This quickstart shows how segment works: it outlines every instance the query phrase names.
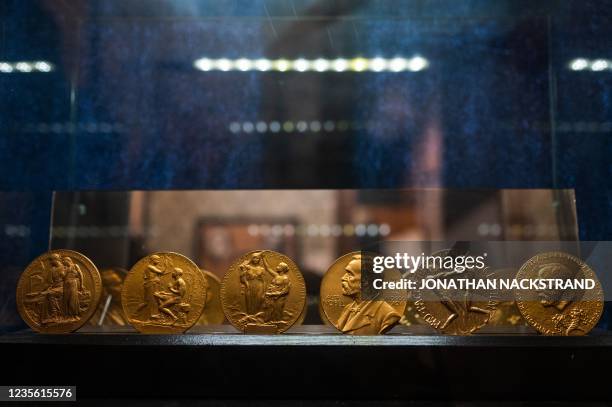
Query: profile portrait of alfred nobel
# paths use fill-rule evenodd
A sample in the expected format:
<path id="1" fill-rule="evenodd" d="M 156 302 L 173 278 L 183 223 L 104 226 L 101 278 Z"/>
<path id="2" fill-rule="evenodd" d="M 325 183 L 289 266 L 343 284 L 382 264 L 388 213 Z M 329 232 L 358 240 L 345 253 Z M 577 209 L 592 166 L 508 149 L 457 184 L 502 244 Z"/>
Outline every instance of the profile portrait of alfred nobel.
<path id="1" fill-rule="evenodd" d="M 345 272 L 341 279 L 342 291 L 343 295 L 351 298 L 352 302 L 345 306 L 337 322 L 337 327 L 344 333 L 359 335 L 372 335 L 384 333 L 394 326 L 399 320 L 401 316 L 392 306 L 383 301 L 377 301 L 371 300 L 363 301 L 361 298 L 361 266 L 362 260 L 361 255 L 353 256 L 345 268 Z"/>
<path id="2" fill-rule="evenodd" d="M 562 313 L 568 305 L 572 303 L 576 294 L 574 290 L 550 289 L 540 289 L 536 291 L 541 305 L 545 307 L 553 307 Z M 568 267 L 562 264 L 556 263 L 552 263 L 544 266 L 539 269 L 537 275 L 538 279 L 561 279 L 564 281 L 576 278 L 577 272 L 573 271 Z"/>

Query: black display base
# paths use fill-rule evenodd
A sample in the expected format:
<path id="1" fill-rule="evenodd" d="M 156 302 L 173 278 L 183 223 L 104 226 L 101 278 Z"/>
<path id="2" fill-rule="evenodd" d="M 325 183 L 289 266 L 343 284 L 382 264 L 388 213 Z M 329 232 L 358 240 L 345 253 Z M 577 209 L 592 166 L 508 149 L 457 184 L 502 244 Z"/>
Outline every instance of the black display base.
<path id="1" fill-rule="evenodd" d="M 107 332 L 83 329 L 80 333 L 65 335 L 43 335 L 25 331 L 0 336 L 0 355 L 3 361 L 16 360 L 3 366 L 3 384 L 46 384 L 77 385 L 79 399 L 107 397 L 118 398 L 311 399 L 489 400 L 493 399 L 516 400 L 602 401 L 610 399 L 609 379 L 604 369 L 612 363 L 612 335 L 607 331 L 594 331 L 585 337 L 551 337 L 529 334 L 527 328 L 520 334 L 509 335 L 507 331 L 492 331 L 470 336 L 439 336 L 424 327 L 398 327 L 386 336 L 344 336 L 328 327 L 301 326 L 284 335 L 244 335 L 227 326 L 207 327 L 182 335 L 142 335 L 127 329 L 123 332 Z"/>

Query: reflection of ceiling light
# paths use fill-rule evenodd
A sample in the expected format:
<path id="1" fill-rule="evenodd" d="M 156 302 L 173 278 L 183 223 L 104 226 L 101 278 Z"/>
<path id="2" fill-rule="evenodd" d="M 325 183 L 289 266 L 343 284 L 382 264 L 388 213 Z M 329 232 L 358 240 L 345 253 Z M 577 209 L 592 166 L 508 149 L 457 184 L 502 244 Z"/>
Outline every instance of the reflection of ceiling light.
<path id="1" fill-rule="evenodd" d="M 348 61 L 345 59 L 339 58 L 332 61 L 332 67 L 334 71 L 341 72 L 345 71 L 348 67 Z"/>
<path id="2" fill-rule="evenodd" d="M 385 59 L 381 58 L 375 58 L 369 61 L 369 68 L 373 71 L 378 72 L 383 71 L 386 67 L 387 64 Z"/>
<path id="3" fill-rule="evenodd" d="M 283 130 L 288 133 L 293 131 L 294 130 L 294 126 L 293 122 L 289 121 L 286 121 L 283 125 Z"/>
<path id="4" fill-rule="evenodd" d="M 228 59 L 220 59 L 215 61 L 217 63 L 212 65 L 222 71 L 228 71 L 232 69 L 234 65 L 233 62 Z"/>
<path id="5" fill-rule="evenodd" d="M 21 72 L 29 73 L 30 72 L 33 70 L 33 66 L 31 64 L 24 62 L 19 62 L 15 64 L 15 69 Z"/>
<path id="6" fill-rule="evenodd" d="M 245 131 L 247 133 L 251 133 L 254 129 L 254 127 L 252 123 L 250 122 L 244 122 L 242 126 L 244 132 Z"/>
<path id="7" fill-rule="evenodd" d="M 246 228 L 250 236 L 266 236 L 270 235 L 279 236 L 292 236 L 296 234 L 302 236 L 317 237 L 315 236 L 328 237 L 351 236 L 355 235 L 360 236 L 365 236 L 366 234 L 371 237 L 380 236 L 388 236 L 391 232 L 390 226 L 386 223 L 380 224 L 301 224 L 296 227 L 290 224 L 251 224 Z"/>
<path id="8" fill-rule="evenodd" d="M 241 127 L 240 123 L 234 122 L 232 122 L 229 127 L 229 128 L 232 133 L 236 133 L 240 132 Z"/>
<path id="9" fill-rule="evenodd" d="M 418 56 L 416 56 L 408 60 L 408 68 L 410 71 L 417 72 L 422 70 L 426 68 L 428 64 L 428 62 L 425 58 Z"/>
<path id="10" fill-rule="evenodd" d="M 38 61 L 33 64 L 34 68 L 41 72 L 50 72 L 52 68 L 50 64 L 44 61 Z"/>
<path id="11" fill-rule="evenodd" d="M 609 64 L 608 61 L 601 59 L 600 59 L 593 61 L 591 64 L 591 70 L 596 71 L 602 71 L 608 68 Z"/>
<path id="12" fill-rule="evenodd" d="M 254 64 L 256 69 L 260 71 L 267 71 L 271 69 L 272 65 L 271 61 L 270 61 L 266 59 L 257 59 Z"/>
<path id="13" fill-rule="evenodd" d="M 293 66 L 294 69 L 300 72 L 303 72 L 309 69 L 310 65 L 309 61 L 308 61 L 304 59 L 299 59 L 294 61 Z"/>
<path id="14" fill-rule="evenodd" d="M 227 126 L 230 132 L 236 134 L 243 132 L 248 133 L 255 131 L 259 133 L 277 133 L 282 130 L 287 133 L 299 132 L 304 133 L 309 131 L 313 133 L 324 132 L 336 132 L 334 131 L 344 132 L 350 129 L 356 130 L 364 127 L 364 125 L 357 122 L 353 122 L 345 120 L 334 121 L 330 120 L 323 122 L 317 120 L 311 121 L 300 120 L 298 121 L 286 121 L 282 123 L 278 121 L 273 121 L 269 122 L 261 121 L 253 122 L 249 121 L 241 122 L 232 122 Z"/>
<path id="15" fill-rule="evenodd" d="M 7 73 L 9 73 L 13 71 L 14 69 L 11 64 L 5 62 L 1 62 L 3 63 L 0 63 L 0 72 Z"/>
<path id="16" fill-rule="evenodd" d="M 207 58 L 202 58 L 200 59 L 199 59 L 194 62 L 194 66 L 198 69 L 202 71 L 208 71 L 212 69 L 213 65 L 211 60 Z"/>
<path id="17" fill-rule="evenodd" d="M 276 133 L 280 131 L 281 127 L 280 123 L 276 121 L 272 121 L 269 125 L 269 128 L 271 132 Z"/>
<path id="18" fill-rule="evenodd" d="M 364 58 L 355 58 L 350 61 L 349 65 L 352 71 L 358 72 L 362 72 L 368 68 L 368 62 L 369 61 Z"/>
<path id="19" fill-rule="evenodd" d="M 397 57 L 399 58 L 394 58 L 390 61 L 389 62 L 389 69 L 394 72 L 399 72 L 407 69 L 408 67 L 408 63 L 406 59 Z"/>
<path id="20" fill-rule="evenodd" d="M 575 71 L 586 71 L 599 72 L 607 70 L 612 70 L 612 60 L 602 59 L 589 60 L 584 58 L 578 58 L 569 62 L 568 66 L 570 70 Z"/>
<path id="21" fill-rule="evenodd" d="M 241 71 L 248 71 L 252 69 L 253 63 L 253 62 L 247 59 L 243 58 L 239 59 L 235 62 L 235 64 L 236 68 Z"/>
<path id="22" fill-rule="evenodd" d="M 14 62 L 0 61 L 0 73 L 13 73 L 11 72 L 28 73 L 37 72 L 46 73 L 51 72 L 54 68 L 52 64 L 46 61 L 20 61 Z"/>
<path id="23" fill-rule="evenodd" d="M 587 68 L 589 64 L 587 60 L 582 58 L 578 58 L 570 62 L 570 69 L 575 71 L 579 71 Z"/>
<path id="24" fill-rule="evenodd" d="M 274 61 L 274 62 L 273 66 L 275 70 L 282 72 L 284 72 L 288 70 L 291 66 L 290 62 L 286 60 L 282 59 L 281 59 Z"/>
<path id="25" fill-rule="evenodd" d="M 420 55 L 409 58 L 397 57 L 390 59 L 380 57 L 372 58 L 357 57 L 352 59 L 346 59 L 342 58 L 332 59 L 319 58 L 312 60 L 301 58 L 293 60 L 283 59 L 272 60 L 263 58 L 253 59 L 244 58 L 234 59 L 223 58 L 219 59 L 201 58 L 194 62 L 194 67 L 201 71 L 239 71 L 243 72 L 252 71 L 258 71 L 263 72 L 270 71 L 285 72 L 289 71 L 298 72 L 398 72 L 419 72 L 429 67 L 429 61 Z M 51 66 L 39 64 L 36 69 L 43 71 Z M 0 72 L 4 68 L 0 66 Z"/>
<path id="26" fill-rule="evenodd" d="M 319 72 L 329 71 L 330 62 L 329 61 L 325 59 L 319 58 L 313 62 L 314 69 Z"/>

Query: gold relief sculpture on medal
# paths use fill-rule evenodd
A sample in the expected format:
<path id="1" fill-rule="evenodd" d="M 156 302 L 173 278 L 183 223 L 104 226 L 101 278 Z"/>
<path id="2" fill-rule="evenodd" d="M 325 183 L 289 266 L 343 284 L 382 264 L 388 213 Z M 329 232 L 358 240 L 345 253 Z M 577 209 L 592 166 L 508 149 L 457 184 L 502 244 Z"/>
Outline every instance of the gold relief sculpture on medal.
<path id="1" fill-rule="evenodd" d="M 515 290 L 517 305 L 524 319 L 540 333 L 548 335 L 561 335 L 566 336 L 585 335 L 596 325 L 602 315 L 604 298 L 603 291 L 594 271 L 584 262 L 575 256 L 562 252 L 549 252 L 536 255 L 530 259 L 522 266 L 517 274 L 517 279 L 547 279 L 554 278 L 566 280 L 579 279 L 591 279 L 596 282 L 594 288 L 581 290 L 544 288 L 536 290 Z"/>
<path id="2" fill-rule="evenodd" d="M 203 272 L 189 259 L 181 254 L 169 252 L 158 252 L 145 257 L 138 261 L 132 268 L 125 279 L 121 295 L 124 312 L 130 323 L 139 331 L 143 333 L 183 333 L 197 322 L 201 315 L 206 302 L 207 285 Z"/>
<path id="3" fill-rule="evenodd" d="M 283 254 L 268 250 L 249 252 L 234 261 L 223 278 L 221 286 L 221 295 L 223 310 L 227 318 L 233 326 L 244 333 L 263 334 L 267 333 L 274 334 L 284 332 L 301 319 L 303 315 L 306 299 L 306 289 L 303 277 L 296 264 L 289 258 Z"/>
<path id="4" fill-rule="evenodd" d="M 433 295 L 426 295 L 419 283 L 419 289 L 412 290 L 412 296 L 415 308 L 418 312 L 421 318 L 434 328 L 442 333 L 456 335 L 467 335 L 472 333 L 486 325 L 494 315 L 500 303 L 500 294 L 495 290 L 485 290 L 486 297 L 478 298 L 472 289 L 445 289 L 443 284 L 428 291 Z M 476 273 L 483 275 L 489 278 L 493 275 L 486 267 L 477 269 L 468 269 L 460 271 L 453 269 L 440 268 L 436 264 L 435 267 L 418 269 L 412 277 L 424 280 L 447 280 L 461 277 L 466 278 Z M 432 256 L 446 257 L 456 255 L 451 248 L 436 252 Z M 429 298 L 435 296 L 435 300 Z"/>
<path id="5" fill-rule="evenodd" d="M 406 301 L 398 301 L 390 302 L 379 300 L 362 298 L 361 286 L 362 258 L 370 255 L 360 252 L 351 252 L 337 259 L 329 268 L 323 278 L 320 291 L 320 302 L 326 320 L 343 333 L 354 335 L 374 335 L 386 333 L 398 323 L 405 311 Z M 399 280 L 400 276 L 398 270 L 386 270 L 385 280 Z"/>
<path id="6" fill-rule="evenodd" d="M 96 310 L 100 300 L 102 289 L 101 277 L 95 265 L 83 254 L 70 250 L 59 249 L 50 251 L 41 255 L 31 262 L 21 275 L 17 287 L 16 297 L 18 310 L 22 318 L 33 330 L 44 333 L 67 333 L 77 330 L 88 321 Z"/>

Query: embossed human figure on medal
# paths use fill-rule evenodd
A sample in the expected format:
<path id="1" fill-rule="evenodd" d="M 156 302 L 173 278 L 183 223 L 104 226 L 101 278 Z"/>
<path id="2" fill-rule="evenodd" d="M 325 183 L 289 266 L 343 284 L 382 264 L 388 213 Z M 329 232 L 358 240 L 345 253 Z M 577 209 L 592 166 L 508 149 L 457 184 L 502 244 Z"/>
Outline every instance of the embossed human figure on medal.
<path id="1" fill-rule="evenodd" d="M 18 307 L 25 321 L 34 329 L 44 332 L 68 332 L 77 329 L 89 319 L 97 306 L 100 297 L 101 285 L 99 273 L 91 261 L 81 254 L 68 250 L 56 250 L 40 256 L 27 267 L 20 279 L 17 290 L 17 297 Z M 85 266 L 85 273 L 81 268 Z"/>
<path id="2" fill-rule="evenodd" d="M 245 299 L 246 313 L 242 322 L 248 325 L 252 323 L 259 325 L 268 324 L 276 326 L 285 324 L 284 320 L 292 317 L 290 309 L 285 316 L 285 301 L 290 292 L 291 284 L 288 274 L 289 269 L 287 263 L 281 262 L 274 268 L 267 262 L 264 252 L 257 252 L 239 266 L 240 272 L 240 280 Z M 271 275 L 271 280 L 266 284 L 266 274 Z"/>
<path id="3" fill-rule="evenodd" d="M 517 274 L 517 279 L 539 279 L 544 280 L 557 279 L 564 282 L 579 279 L 590 279 L 595 281 L 595 288 L 583 291 L 568 289 L 544 288 L 536 289 L 534 293 L 524 290 L 516 290 L 517 305 L 521 313 L 527 322 L 541 333 L 549 335 L 585 335 L 596 325 L 603 311 L 603 291 L 600 283 L 594 271 L 584 262 L 577 257 L 563 252 L 549 252 L 536 255 L 527 261 L 521 268 Z"/>
<path id="4" fill-rule="evenodd" d="M 143 303 L 139 306 L 139 310 L 144 309 L 147 311 L 147 317 L 143 322 L 155 325 L 186 325 L 185 316 L 189 311 L 190 307 L 189 303 L 183 301 L 187 293 L 187 285 L 183 277 L 183 270 L 178 267 L 171 267 L 168 263 L 167 259 L 161 256 L 153 255 L 145 271 L 143 281 L 144 292 Z M 163 290 L 162 288 L 162 277 L 170 273 L 172 279 Z"/>
<path id="5" fill-rule="evenodd" d="M 79 267 L 69 257 L 52 254 L 48 260 L 40 260 L 40 270 L 30 277 L 30 289 L 26 296 L 26 303 L 34 306 L 27 308 L 33 312 L 41 325 L 58 324 L 64 322 L 71 322 L 77 320 L 82 312 L 87 309 L 91 296 L 89 291 L 83 287 L 83 275 Z"/>
<path id="6" fill-rule="evenodd" d="M 362 298 L 361 278 L 362 274 L 362 252 L 352 252 L 341 257 L 332 264 L 324 276 L 321 285 L 321 303 L 325 319 L 343 333 L 354 335 L 374 335 L 386 333 L 398 323 L 406 307 L 405 301 L 394 304 L 381 300 L 373 299 L 367 300 Z M 397 276 L 386 276 L 389 277 L 399 277 L 399 273 L 395 272 Z"/>
<path id="7" fill-rule="evenodd" d="M 122 291 L 122 301 L 125 312 L 130 322 L 140 330 L 147 332 L 156 332 L 156 327 L 162 332 L 183 332 L 192 326 L 200 316 L 205 302 L 206 285 L 203 274 L 189 259 L 176 253 L 157 253 L 140 260 L 132 269 L 125 281 Z"/>
<path id="8" fill-rule="evenodd" d="M 222 284 L 222 303 L 227 317 L 237 328 L 246 332 L 259 333 L 277 333 L 288 329 L 299 317 L 303 310 L 305 299 L 305 285 L 301 274 L 293 262 L 284 255 L 271 251 L 256 251 L 247 254 L 234 263 L 226 275 Z"/>
<path id="9" fill-rule="evenodd" d="M 460 271 L 452 269 L 448 270 L 440 270 L 437 266 L 418 270 L 414 277 L 429 280 L 436 280 L 441 281 L 440 288 L 433 288 L 429 294 L 420 289 L 413 290 L 414 305 L 420 316 L 424 320 L 434 328 L 444 333 L 458 335 L 470 334 L 487 324 L 495 312 L 499 304 L 498 293 L 491 290 L 484 293 L 484 298 L 477 299 L 473 290 L 469 289 L 447 289 L 443 283 L 456 278 L 472 279 L 476 277 L 474 273 L 491 278 L 487 268 L 473 270 L 468 269 Z M 459 255 L 451 250 L 443 250 L 433 254 L 432 257 L 445 258 Z"/>
<path id="10" fill-rule="evenodd" d="M 338 327 L 343 333 L 362 334 L 380 334 L 384 333 L 394 326 L 402 316 L 390 305 L 384 301 L 367 301 L 361 299 L 361 274 L 362 258 L 361 253 L 353 256 L 347 265 L 341 280 L 342 293 L 353 300 L 345 306 L 337 322 Z"/>

